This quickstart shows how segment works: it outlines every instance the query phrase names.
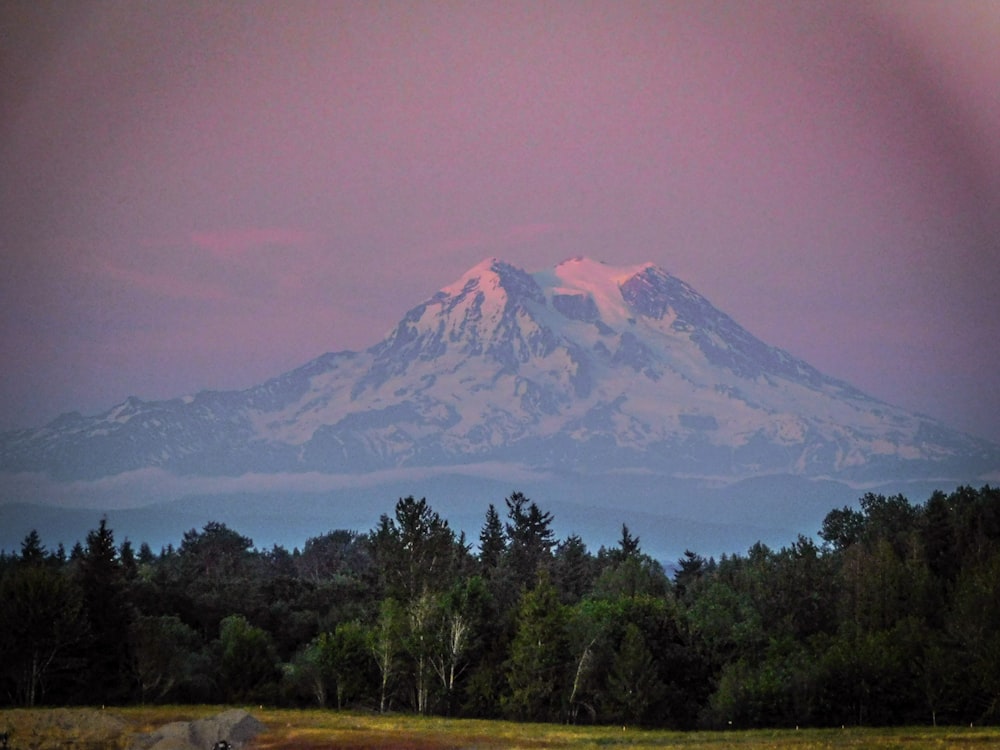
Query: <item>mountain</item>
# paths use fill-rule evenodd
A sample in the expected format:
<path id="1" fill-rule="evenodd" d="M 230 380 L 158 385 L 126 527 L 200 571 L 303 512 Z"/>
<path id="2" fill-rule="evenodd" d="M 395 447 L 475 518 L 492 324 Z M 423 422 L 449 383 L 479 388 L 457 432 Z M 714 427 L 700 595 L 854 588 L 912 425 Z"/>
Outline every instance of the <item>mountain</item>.
<path id="1" fill-rule="evenodd" d="M 721 487 L 763 476 L 832 481 L 855 488 L 902 482 L 970 483 L 1000 467 L 1000 447 L 877 400 L 758 339 L 681 280 L 650 264 L 614 268 L 578 257 L 533 274 L 494 258 L 484 261 L 408 313 L 386 337 L 363 352 L 328 353 L 295 370 L 243 391 L 206 392 L 167 401 L 130 399 L 97 417 L 65 414 L 43 427 L 0 434 L 0 473 L 78 484 L 152 471 L 174 478 L 319 477 L 369 477 L 368 485 L 387 472 L 436 477 L 450 472 L 584 482 L 635 498 L 623 502 L 647 510 L 659 507 L 651 488 L 695 482 L 704 487 Z"/>

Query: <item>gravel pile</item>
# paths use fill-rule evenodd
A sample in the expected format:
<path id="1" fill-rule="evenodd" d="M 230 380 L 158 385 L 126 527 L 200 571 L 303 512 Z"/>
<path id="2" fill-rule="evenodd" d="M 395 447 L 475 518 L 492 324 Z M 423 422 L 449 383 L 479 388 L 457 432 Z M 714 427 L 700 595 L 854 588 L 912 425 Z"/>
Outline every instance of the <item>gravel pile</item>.
<path id="1" fill-rule="evenodd" d="M 174 722 L 163 726 L 153 732 L 136 738 L 130 746 L 130 750 L 212 750 L 218 741 L 227 741 L 233 749 L 237 750 L 265 729 L 264 725 L 244 710 L 233 709 L 211 717 L 188 722 Z"/>

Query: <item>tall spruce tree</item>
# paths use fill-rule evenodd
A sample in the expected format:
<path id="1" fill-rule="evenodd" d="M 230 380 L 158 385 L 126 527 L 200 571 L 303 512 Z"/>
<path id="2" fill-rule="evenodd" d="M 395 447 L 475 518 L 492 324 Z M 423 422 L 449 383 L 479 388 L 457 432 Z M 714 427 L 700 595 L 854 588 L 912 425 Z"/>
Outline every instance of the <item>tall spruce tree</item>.
<path id="1" fill-rule="evenodd" d="M 479 558 L 480 568 L 484 576 L 488 578 L 492 576 L 500 565 L 506 550 L 506 542 L 504 536 L 504 528 L 499 515 L 494 505 L 490 504 L 487 510 L 485 521 L 479 536 Z"/>
<path id="2" fill-rule="evenodd" d="M 505 712 L 513 718 L 524 720 L 555 720 L 561 717 L 563 695 L 572 658 L 568 651 L 568 638 L 566 628 L 567 615 L 555 588 L 543 572 L 534 588 L 523 595 L 516 617 L 516 630 L 506 668 L 508 692 L 502 700 Z"/>
<path id="3" fill-rule="evenodd" d="M 608 679 L 609 694 L 612 711 L 623 724 L 645 724 L 651 720 L 650 709 L 660 701 L 665 693 L 665 687 L 658 675 L 656 660 L 647 645 L 643 633 L 635 623 L 627 623 L 621 643 L 615 653 Z"/>
<path id="4" fill-rule="evenodd" d="M 91 639 L 87 655 L 90 668 L 86 698 L 103 703 L 119 702 L 129 696 L 130 686 L 134 683 L 129 645 L 129 636 L 133 613 L 126 595 L 127 589 L 112 530 L 107 525 L 106 519 L 102 517 L 98 529 L 88 532 L 86 547 L 79 563 L 77 578 L 83 594 L 83 601 Z"/>
<path id="5" fill-rule="evenodd" d="M 552 551 L 556 544 L 555 534 L 551 527 L 553 517 L 551 513 L 541 511 L 537 504 L 519 492 L 514 492 L 506 501 L 509 520 L 505 527 L 507 538 L 508 562 L 510 575 L 513 579 L 529 586 L 535 582 L 539 572 L 551 562 Z"/>

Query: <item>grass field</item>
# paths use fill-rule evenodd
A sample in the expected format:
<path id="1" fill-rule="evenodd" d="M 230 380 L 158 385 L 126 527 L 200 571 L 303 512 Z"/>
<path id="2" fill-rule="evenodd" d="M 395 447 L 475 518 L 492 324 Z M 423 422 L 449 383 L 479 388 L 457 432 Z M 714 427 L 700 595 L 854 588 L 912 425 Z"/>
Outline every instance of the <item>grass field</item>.
<path id="1" fill-rule="evenodd" d="M 418 750 L 446 750 L 462 748 L 681 748 L 685 750 L 732 748 L 764 748 L 804 750 L 827 748 L 868 748 L 909 750 L 1000 747 L 1000 728 L 866 728 L 705 732 L 675 732 L 613 727 L 588 727 L 427 718 L 404 715 L 383 716 L 357 713 L 310 710 L 279 710 L 247 707 L 268 729 L 251 744 L 258 750 L 303 750 L 396 748 Z M 0 732 L 10 731 L 10 750 L 126 750 L 132 737 L 172 721 L 184 721 L 207 717 L 224 709 L 212 706 L 184 706 L 93 709 L 66 709 L 0 710 Z"/>

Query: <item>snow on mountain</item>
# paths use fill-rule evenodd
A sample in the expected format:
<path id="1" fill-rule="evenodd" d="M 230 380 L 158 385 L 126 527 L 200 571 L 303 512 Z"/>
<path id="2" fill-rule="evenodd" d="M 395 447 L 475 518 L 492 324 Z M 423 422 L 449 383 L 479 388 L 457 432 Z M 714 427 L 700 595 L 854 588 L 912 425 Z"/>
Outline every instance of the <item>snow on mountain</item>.
<path id="1" fill-rule="evenodd" d="M 786 474 L 861 482 L 903 478 L 948 478 L 966 482 L 1000 466 L 1000 448 L 876 400 L 753 336 L 684 282 L 651 264 L 615 268 L 580 257 L 533 274 L 491 257 L 410 311 L 386 337 L 363 352 L 328 353 L 293 371 L 241 392 L 205 392 L 171 401 L 147 402 L 132 398 L 98 417 L 65 414 L 44 427 L 0 435 L 0 471 L 40 472 L 59 479 L 91 479 L 154 466 L 176 474 L 209 476 L 288 472 L 359 473 L 395 467 L 507 462 L 554 472 L 598 473 L 624 470 L 729 481 L 760 474 Z"/>

